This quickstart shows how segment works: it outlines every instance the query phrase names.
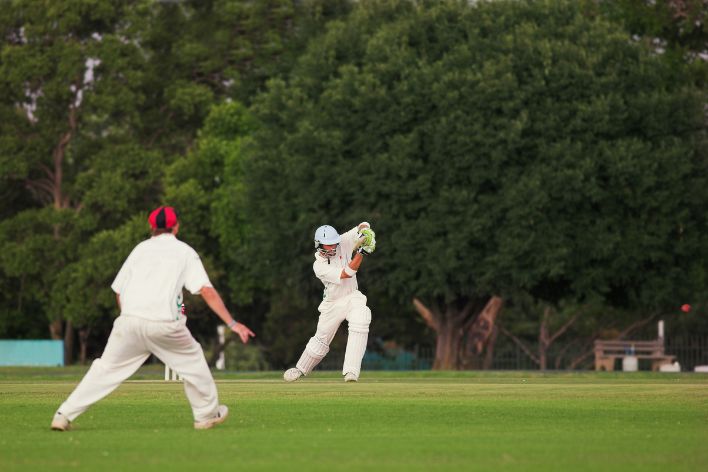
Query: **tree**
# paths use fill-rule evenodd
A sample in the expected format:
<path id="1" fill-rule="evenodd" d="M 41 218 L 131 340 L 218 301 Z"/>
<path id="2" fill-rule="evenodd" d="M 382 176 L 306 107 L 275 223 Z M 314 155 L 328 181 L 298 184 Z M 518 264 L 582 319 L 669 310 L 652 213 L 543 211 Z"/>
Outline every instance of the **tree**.
<path id="1" fill-rule="evenodd" d="M 129 16 L 131 4 L 117 5 L 77 0 L 58 4 L 51 2 L 15 2 L 0 12 L 0 28 L 5 41 L 0 66 L 0 83 L 2 88 L 0 136 L 0 165 L 3 185 L 10 189 L 14 198 L 6 204 L 20 204 L 24 207 L 5 207 L 3 213 L 13 216 L 2 222 L 4 237 L 0 243 L 5 251 L 21 250 L 32 264 L 23 263 L 14 256 L 7 258 L 2 268 L 4 275 L 20 281 L 16 296 L 29 298 L 39 313 L 47 313 L 50 319 L 50 331 L 53 338 L 65 336 L 68 360 L 71 354 L 73 330 L 69 321 L 63 326 L 64 317 L 50 302 L 56 275 L 74 258 L 84 235 L 101 222 L 101 215 L 89 212 L 81 198 L 86 189 L 76 184 L 92 173 L 91 167 L 102 157 L 114 159 L 109 146 L 124 142 L 137 117 L 135 106 L 141 99 L 135 92 L 139 73 L 143 60 L 134 46 L 123 40 L 131 23 L 123 21 Z M 116 197 L 104 192 L 104 202 Z"/>
<path id="2" fill-rule="evenodd" d="M 0 267 L 2 334 L 17 337 L 38 335 L 36 325 L 12 323 L 25 309 L 34 312 L 33 323 L 48 316 L 52 338 L 66 337 L 67 362 L 73 350 L 72 339 L 76 322 L 93 323 L 77 309 L 81 305 L 62 296 L 52 300 L 57 291 L 73 285 L 68 279 L 77 280 L 77 272 L 87 284 L 89 272 L 75 264 L 96 268 L 97 280 L 106 281 L 95 263 L 100 255 L 87 250 L 104 231 L 117 229 L 133 217 L 144 220 L 144 214 L 164 199 L 164 170 L 187 152 L 212 105 L 233 97 L 251 97 L 269 75 L 288 69 L 300 47 L 331 17 L 346 13 L 347 2 L 240 1 L 178 2 L 135 1 L 116 3 L 75 0 L 64 2 L 12 2 L 0 11 L 0 33 L 4 39 L 0 61 L 0 190 L 2 223 L 0 227 L 0 248 L 26 256 L 29 264 L 9 253 Z"/>
<path id="3" fill-rule="evenodd" d="M 639 0 L 616 0 L 610 1 L 602 0 L 597 2 L 601 13 L 611 19 L 620 22 L 633 36 L 635 40 L 641 41 L 658 54 L 666 56 L 667 60 L 679 66 L 688 66 L 699 84 L 705 85 L 708 78 L 708 3 L 704 0 L 671 0 L 661 1 Z"/>
<path id="4" fill-rule="evenodd" d="M 468 330 L 490 302 L 523 291 L 549 303 L 600 298 L 610 304 L 659 309 L 674 299 L 676 291 L 695 292 L 704 279 L 705 223 L 701 210 L 706 201 L 701 95 L 681 68 L 670 68 L 639 45 L 631 43 L 623 30 L 602 18 L 585 15 L 587 3 L 573 2 L 399 2 L 361 1 L 344 21 L 333 22 L 320 40 L 313 42 L 286 80 L 274 80 L 252 108 L 259 123 L 246 163 L 247 211 L 260 262 L 252 275 L 265 282 L 274 306 L 291 293 L 306 294 L 314 300 L 319 288 L 309 273 L 311 227 L 323 221 L 343 229 L 365 218 L 377 229 L 379 251 L 367 261 L 367 279 L 401 301 L 416 298 L 437 335 L 436 368 L 458 368 L 466 362 Z"/>
<path id="5" fill-rule="evenodd" d="M 77 328 L 79 341 L 79 363 L 86 364 L 88 357 L 88 339 L 95 327 L 107 328 L 119 311 L 115 295 L 110 287 L 118 271 L 134 246 L 148 236 L 148 225 L 145 217 L 139 216 L 131 219 L 115 229 L 104 230 L 96 233 L 81 247 L 74 261 L 67 264 L 56 276 L 50 296 L 51 305 Z"/>
<path id="6" fill-rule="evenodd" d="M 244 262 L 238 256 L 248 242 L 248 225 L 243 216 L 243 183 L 241 146 L 255 125 L 246 108 L 238 102 L 228 102 L 213 107 L 200 131 L 193 150 L 170 166 L 165 179 L 165 199 L 178 208 L 184 225 L 180 232 L 180 237 L 196 248 L 200 253 L 213 283 L 218 287 L 222 287 L 224 299 L 228 306 L 237 305 L 237 311 L 233 313 L 237 319 L 244 320 L 242 309 L 252 303 L 257 281 L 247 277 L 242 266 Z M 198 299 L 188 306 L 190 322 L 200 323 L 196 333 L 213 338 L 214 320 L 208 307 Z M 257 319 L 249 317 L 245 321 L 257 331 Z"/>

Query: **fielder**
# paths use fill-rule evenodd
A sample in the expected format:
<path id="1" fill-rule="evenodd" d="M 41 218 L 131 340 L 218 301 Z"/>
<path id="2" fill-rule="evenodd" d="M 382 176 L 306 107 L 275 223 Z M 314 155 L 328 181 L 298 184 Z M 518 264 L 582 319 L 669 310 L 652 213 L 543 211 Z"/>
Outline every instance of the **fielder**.
<path id="1" fill-rule="evenodd" d="M 342 373 L 346 382 L 356 382 L 359 378 L 362 360 L 366 349 L 371 315 L 371 311 L 366 305 L 367 298 L 358 289 L 356 275 L 365 255 L 373 253 L 375 249 L 375 234 L 368 222 L 364 222 L 340 236 L 332 226 L 326 225 L 320 227 L 316 230 L 314 240 L 316 251 L 313 266 L 314 273 L 324 284 L 323 300 L 318 308 L 320 315 L 315 335 L 310 340 L 295 367 L 287 370 L 284 374 L 284 380 L 290 382 L 310 373 L 329 351 L 329 346 L 340 325 L 344 320 L 348 321 L 348 337 Z"/>
<path id="2" fill-rule="evenodd" d="M 112 285 L 121 313 L 117 317 L 101 358 L 95 360 L 83 379 L 55 414 L 51 423 L 51 429 L 61 431 L 70 430 L 71 423 L 92 405 L 109 394 L 134 373 L 152 353 L 181 376 L 184 381 L 184 391 L 192 407 L 195 429 L 207 429 L 226 420 L 229 408 L 218 403 L 217 389 L 201 348 L 186 326 L 186 318 L 181 312 L 183 286 L 195 295 L 200 294 L 209 306 L 245 344 L 255 335 L 248 327 L 234 320 L 210 282 L 199 256 L 190 246 L 176 238 L 180 225 L 173 207 L 161 207 L 150 213 L 149 222 L 152 228 L 152 237 L 136 246 L 123 264 Z"/>

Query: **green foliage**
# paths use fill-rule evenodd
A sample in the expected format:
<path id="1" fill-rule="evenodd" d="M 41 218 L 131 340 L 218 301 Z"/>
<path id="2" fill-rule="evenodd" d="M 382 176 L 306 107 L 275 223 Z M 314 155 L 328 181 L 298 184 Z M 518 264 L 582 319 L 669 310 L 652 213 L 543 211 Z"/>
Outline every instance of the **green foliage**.
<path id="1" fill-rule="evenodd" d="M 256 372 L 268 370 L 269 366 L 264 357 L 261 346 L 255 343 L 242 344 L 236 335 L 229 335 L 235 338 L 227 345 L 224 351 L 225 366 L 227 371 L 250 372 Z"/>
<path id="2" fill-rule="evenodd" d="M 228 102 L 213 107 L 197 140 L 194 149 L 183 158 L 176 160 L 168 169 L 165 180 L 165 200 L 180 211 L 181 228 L 179 237 L 194 247 L 201 255 L 211 281 L 220 292 L 236 318 L 258 332 L 259 321 L 253 313 L 253 292 L 258 282 L 250 277 L 243 267 L 247 262 L 239 258 L 248 242 L 248 226 L 243 215 L 245 182 L 243 180 L 241 144 L 254 129 L 255 124 L 244 106 L 235 102 Z M 187 301 L 191 329 L 200 337 L 213 338 L 218 320 L 200 299 Z"/>
<path id="3" fill-rule="evenodd" d="M 345 14 L 347 2 L 238 1 L 181 2 L 69 0 L 61 1 L 8 2 L 0 12 L 0 34 L 4 40 L 0 50 L 0 214 L 3 220 L 0 247 L 8 249 L 0 269 L 1 303 L 4 332 L 21 334 L 46 332 L 46 319 L 69 319 L 78 324 L 91 324 L 115 308 L 106 283 L 122 261 L 117 250 L 103 255 L 104 245 L 117 246 L 135 242 L 134 236 L 119 244 L 114 238 L 128 235 L 123 224 L 145 226 L 145 214 L 160 202 L 172 203 L 182 210 L 187 241 L 206 252 L 210 272 L 217 280 L 222 273 L 232 274 L 219 262 L 217 245 L 220 232 L 212 230 L 211 202 L 215 201 L 211 186 L 188 181 L 194 176 L 178 176 L 179 186 L 162 174 L 189 149 L 212 106 L 234 96 L 249 100 L 266 78 L 290 67 L 296 54 L 329 17 Z M 31 310 L 33 315 L 22 331 L 15 330 L 23 310 Z M 203 169 L 196 176 L 211 172 L 211 177 L 222 178 L 223 162 L 217 168 Z M 203 153 L 219 154 L 217 148 Z"/>
<path id="4" fill-rule="evenodd" d="M 704 286 L 706 178 L 702 128 L 701 94 L 683 69 L 671 66 L 629 39 L 627 33 L 600 17 L 586 16 L 584 4 L 573 2 L 445 2 L 363 1 L 346 20 L 331 23 L 325 36 L 311 45 L 286 80 L 274 80 L 252 108 L 261 124 L 248 151 L 245 181 L 249 182 L 247 213 L 260 262 L 251 271 L 268 288 L 287 286 L 293 290 L 274 289 L 270 297 L 308 295 L 313 310 L 319 288 L 311 273 L 311 231 L 324 222 L 344 231 L 363 219 L 373 222 L 380 248 L 360 272 L 362 280 L 388 289 L 389 294 L 405 304 L 413 295 L 453 310 L 469 299 L 493 293 L 511 294 L 525 292 L 549 303 L 602 299 L 612 305 L 655 312 L 676 303 L 676 295 L 695 296 Z"/>
<path id="5" fill-rule="evenodd" d="M 367 0 L 361 2 L 309 0 L 175 2 L 11 1 L 0 11 L 0 235 L 0 336 L 45 336 L 47 319 L 69 319 L 77 326 L 105 322 L 116 310 L 108 285 L 130 247 L 146 235 L 145 213 L 161 202 L 178 207 L 183 224 L 180 237 L 200 251 L 214 284 L 268 345 L 262 352 L 274 366 L 293 361 L 314 324 L 322 285 L 312 276 L 312 231 L 325 222 L 345 231 L 363 219 L 372 222 L 379 248 L 364 264 L 359 281 L 375 310 L 376 335 L 416 342 L 424 328 L 410 317 L 410 296 L 418 296 L 439 310 L 453 312 L 470 300 L 499 292 L 518 306 L 553 307 L 559 324 L 569 316 L 568 306 L 611 305 L 610 313 L 659 313 L 685 301 L 700 305 L 705 297 L 706 199 L 704 92 L 705 12 L 700 2 L 445 1 Z M 215 320 L 201 300 L 189 300 L 192 326 L 199 336 L 213 337 Z M 527 312 L 509 317 L 522 325 L 534 316 Z M 582 321 L 575 334 L 594 331 Z M 704 325 L 682 320 L 688 330 Z"/>
<path id="6" fill-rule="evenodd" d="M 597 3 L 599 11 L 604 15 L 622 24 L 633 36 L 635 40 L 641 41 L 658 54 L 663 55 L 678 68 L 687 65 L 698 83 L 705 85 L 708 80 L 708 64 L 705 59 L 708 52 L 708 11 L 705 0 L 658 1 L 638 0 L 604 0 Z"/>
<path id="7" fill-rule="evenodd" d="M 12 291 L 4 292 L 9 306 L 16 307 L 17 313 L 33 313 L 27 320 L 25 328 L 14 334 L 24 336 L 23 331 L 36 333 L 40 330 L 34 327 L 34 323 L 40 323 L 46 327 L 47 319 L 51 320 L 60 318 L 60 312 L 52 305 L 51 300 L 56 275 L 76 254 L 77 242 L 76 216 L 70 211 L 57 211 L 48 208 L 36 210 L 27 210 L 0 223 L 0 273 L 6 285 Z M 63 238 L 56 239 L 55 232 L 63 234 Z"/>
<path id="8" fill-rule="evenodd" d="M 184 226 L 184 237 L 194 242 L 195 247 L 202 248 L 207 256 L 219 260 L 216 269 L 220 272 L 229 269 L 225 279 L 238 302 L 248 302 L 251 296 L 249 292 L 251 286 L 238 269 L 235 253 L 240 252 L 246 243 L 247 225 L 243 217 L 243 192 L 244 186 L 242 166 L 242 142 L 253 130 L 255 125 L 243 105 L 233 102 L 214 107 L 201 130 L 195 149 L 184 158 L 177 161 L 170 167 L 166 181 L 166 199 L 178 207 Z"/>
<path id="9" fill-rule="evenodd" d="M 142 215 L 149 211 L 162 191 L 161 181 L 167 159 L 159 152 L 145 150 L 133 144 L 116 145 L 105 148 L 91 158 L 90 168 L 78 175 L 76 179 L 77 194 L 82 204 L 82 212 L 86 211 L 102 219 L 96 222 L 99 230 L 121 224 L 128 218 L 136 215 L 136 210 Z"/>
<path id="10" fill-rule="evenodd" d="M 148 236 L 146 220 L 142 217 L 135 217 L 116 229 L 97 232 L 82 246 L 76 259 L 64 267 L 56 276 L 50 298 L 53 309 L 61 312 L 65 319 L 71 320 L 75 326 L 91 326 L 101 319 L 106 320 L 118 314 L 117 300 L 110 286 L 123 263 L 135 245 Z"/>

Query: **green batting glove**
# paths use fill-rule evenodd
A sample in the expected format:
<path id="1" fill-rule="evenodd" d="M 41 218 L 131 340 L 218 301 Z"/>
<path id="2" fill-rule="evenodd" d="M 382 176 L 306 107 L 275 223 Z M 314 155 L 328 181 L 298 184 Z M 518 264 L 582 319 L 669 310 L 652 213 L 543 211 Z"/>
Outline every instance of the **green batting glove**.
<path id="1" fill-rule="evenodd" d="M 359 231 L 358 235 L 361 240 L 363 238 L 361 246 L 375 246 L 376 243 L 375 238 L 375 234 L 373 230 L 369 228 L 364 228 Z"/>
<path id="2" fill-rule="evenodd" d="M 366 246 L 361 246 L 358 250 L 358 252 L 365 255 L 369 255 L 373 253 L 375 250 L 375 245 L 368 245 Z"/>

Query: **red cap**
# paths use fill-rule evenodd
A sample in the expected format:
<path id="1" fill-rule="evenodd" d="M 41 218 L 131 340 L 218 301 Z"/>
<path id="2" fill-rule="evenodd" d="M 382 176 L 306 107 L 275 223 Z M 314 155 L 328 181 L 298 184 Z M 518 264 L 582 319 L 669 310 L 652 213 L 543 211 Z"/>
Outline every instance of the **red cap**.
<path id="1" fill-rule="evenodd" d="M 153 229 L 169 229 L 176 225 L 178 221 L 177 211 L 172 207 L 160 207 L 151 212 L 148 221 Z"/>

